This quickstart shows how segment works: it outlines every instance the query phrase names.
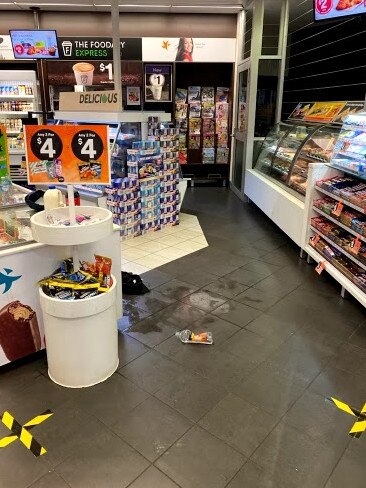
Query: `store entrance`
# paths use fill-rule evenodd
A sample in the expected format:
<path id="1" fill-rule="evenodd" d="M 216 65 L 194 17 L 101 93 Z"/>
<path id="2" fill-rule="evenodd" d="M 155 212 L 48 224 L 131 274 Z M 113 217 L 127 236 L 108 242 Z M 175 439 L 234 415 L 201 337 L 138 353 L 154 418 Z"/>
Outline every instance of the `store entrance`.
<path id="1" fill-rule="evenodd" d="M 236 119 L 234 122 L 234 135 L 233 158 L 232 183 L 233 190 L 241 197 L 244 183 L 244 172 L 245 148 L 247 136 L 247 123 L 246 111 L 248 92 L 248 84 L 250 67 L 249 63 L 244 63 L 238 68 L 237 81 L 237 100 Z"/>

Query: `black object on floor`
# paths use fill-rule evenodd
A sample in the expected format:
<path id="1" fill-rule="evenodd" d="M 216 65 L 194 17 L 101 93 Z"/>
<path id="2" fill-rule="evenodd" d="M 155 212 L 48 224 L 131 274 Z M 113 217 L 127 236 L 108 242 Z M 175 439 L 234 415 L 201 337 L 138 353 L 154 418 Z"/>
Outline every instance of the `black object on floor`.
<path id="1" fill-rule="evenodd" d="M 140 276 L 129 272 L 122 271 L 122 290 L 123 294 L 130 295 L 142 295 L 150 292 L 149 288 L 144 284 Z"/>

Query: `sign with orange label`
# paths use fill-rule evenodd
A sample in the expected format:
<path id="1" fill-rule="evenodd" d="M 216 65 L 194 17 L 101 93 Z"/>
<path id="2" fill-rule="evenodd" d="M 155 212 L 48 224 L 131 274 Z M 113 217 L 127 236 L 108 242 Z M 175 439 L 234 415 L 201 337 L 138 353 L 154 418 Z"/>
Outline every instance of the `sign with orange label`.
<path id="1" fill-rule="evenodd" d="M 344 205 L 342 202 L 337 202 L 339 203 L 336 203 L 331 213 L 333 213 L 331 214 L 337 217 L 340 217 L 341 213 L 343 209 Z"/>
<path id="2" fill-rule="evenodd" d="M 326 263 L 325 261 L 321 261 L 316 267 L 315 269 L 318 274 L 320 275 L 325 268 L 326 267 Z"/>
<path id="3" fill-rule="evenodd" d="M 350 245 L 350 250 L 352 253 L 357 255 L 359 253 L 361 246 L 361 241 L 359 236 L 357 236 L 355 240 L 354 239 Z"/>
<path id="4" fill-rule="evenodd" d="M 345 106 L 347 102 L 316 102 L 307 113 L 304 119 L 305 121 L 322 122 L 332 122 L 333 120 Z"/>
<path id="5" fill-rule="evenodd" d="M 109 185 L 111 180 L 108 132 L 108 126 L 97 125 L 61 126 L 42 125 L 38 126 L 25 126 L 27 171 L 29 184 L 55 184 L 59 183 L 70 184 L 88 184 Z"/>
<path id="6" fill-rule="evenodd" d="M 319 242 L 319 241 L 321 238 L 319 234 L 314 235 L 311 239 L 311 240 L 314 246 L 315 245 Z"/>

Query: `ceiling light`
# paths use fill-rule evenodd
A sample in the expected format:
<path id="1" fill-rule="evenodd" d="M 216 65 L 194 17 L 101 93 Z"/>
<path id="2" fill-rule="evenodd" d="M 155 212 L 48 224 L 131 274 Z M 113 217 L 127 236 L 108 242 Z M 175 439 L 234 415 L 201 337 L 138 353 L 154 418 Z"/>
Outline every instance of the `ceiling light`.
<path id="1" fill-rule="evenodd" d="M 172 8 L 197 8 L 201 9 L 205 8 L 212 9 L 239 9 L 243 9 L 243 5 L 224 5 L 226 6 L 220 5 L 205 5 L 207 4 L 201 5 L 174 5 L 173 3 Z"/>
<path id="2" fill-rule="evenodd" d="M 168 4 L 161 5 L 163 4 L 151 4 L 153 5 L 145 4 L 120 4 L 119 7 L 136 8 L 134 7 L 141 8 L 169 8 L 172 6 Z"/>

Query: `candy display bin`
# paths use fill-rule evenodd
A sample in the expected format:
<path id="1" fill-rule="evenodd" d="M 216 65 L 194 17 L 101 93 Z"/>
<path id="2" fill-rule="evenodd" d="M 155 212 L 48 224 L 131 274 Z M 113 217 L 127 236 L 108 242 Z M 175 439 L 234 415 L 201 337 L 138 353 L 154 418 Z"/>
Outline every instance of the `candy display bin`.
<path id="1" fill-rule="evenodd" d="M 116 322 L 116 281 L 113 276 L 113 284 L 109 292 L 81 300 L 67 301 L 47 296 L 40 288 L 40 301 L 44 320 L 49 376 L 54 382 L 65 387 L 76 388 L 87 387 L 104 381 L 114 373 L 118 366 L 118 334 Z"/>
<path id="2" fill-rule="evenodd" d="M 48 296 L 40 289 L 40 303 L 44 322 L 45 338 L 50 378 L 56 383 L 68 388 L 77 388 L 88 387 L 104 381 L 115 372 L 119 364 L 118 351 L 117 307 L 117 279 L 112 275 L 113 282 L 109 291 L 90 298 L 78 300 L 63 300 Z M 67 244 L 71 246 L 74 265 L 79 263 L 79 256 L 83 257 L 83 244 L 94 243 L 102 238 L 106 238 L 113 233 L 112 215 L 110 211 L 97 207 L 78 207 L 78 212 L 98 217 L 98 221 L 84 226 L 76 224 L 75 219 L 72 215 L 73 210 L 62 208 L 52 210 L 52 214 L 57 218 L 67 218 L 70 211 L 71 226 L 51 226 L 47 224 L 46 213 L 42 212 L 33 216 L 31 222 L 34 240 L 54 246 L 59 246 Z"/>

